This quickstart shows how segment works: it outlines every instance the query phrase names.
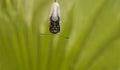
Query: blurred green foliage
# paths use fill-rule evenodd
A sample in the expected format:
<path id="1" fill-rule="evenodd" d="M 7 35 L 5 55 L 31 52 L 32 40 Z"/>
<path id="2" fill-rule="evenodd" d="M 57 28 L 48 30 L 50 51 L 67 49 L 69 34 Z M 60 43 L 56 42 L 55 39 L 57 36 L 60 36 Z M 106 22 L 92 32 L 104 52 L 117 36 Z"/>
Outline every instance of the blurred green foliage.
<path id="1" fill-rule="evenodd" d="M 0 70 L 120 70 L 120 0 L 58 0 L 61 10 L 61 32 L 58 34 L 54 35 L 49 32 L 49 14 L 53 0 L 0 0 Z M 69 37 L 69 39 L 63 38 L 65 37 Z M 49 35 L 44 35 L 44 34 L 48 34 Z"/>

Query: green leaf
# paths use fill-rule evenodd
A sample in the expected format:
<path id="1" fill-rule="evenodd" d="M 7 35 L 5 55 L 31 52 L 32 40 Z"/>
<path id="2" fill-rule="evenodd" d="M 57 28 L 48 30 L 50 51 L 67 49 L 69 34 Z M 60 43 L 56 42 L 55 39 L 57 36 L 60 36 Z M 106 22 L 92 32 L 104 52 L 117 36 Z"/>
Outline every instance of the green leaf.
<path id="1" fill-rule="evenodd" d="M 120 0 L 57 0 L 57 1 L 60 5 L 61 17 L 60 26 L 61 30 L 60 33 L 56 34 L 51 34 L 49 31 L 49 15 L 51 7 L 53 0 L 0 0 L 0 70 L 119 70 L 120 68 L 120 14 Z"/>

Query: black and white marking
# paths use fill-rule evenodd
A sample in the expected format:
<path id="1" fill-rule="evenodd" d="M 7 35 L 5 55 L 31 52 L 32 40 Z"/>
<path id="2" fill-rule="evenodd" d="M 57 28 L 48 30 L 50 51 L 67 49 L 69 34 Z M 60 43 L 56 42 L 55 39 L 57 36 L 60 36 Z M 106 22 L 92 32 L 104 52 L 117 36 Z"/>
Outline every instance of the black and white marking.
<path id="1" fill-rule="evenodd" d="M 59 25 L 60 19 L 60 10 L 58 2 L 55 1 L 52 5 L 52 6 L 49 18 L 50 18 L 50 28 L 49 29 L 51 33 L 55 34 L 60 32 L 60 23 Z"/>

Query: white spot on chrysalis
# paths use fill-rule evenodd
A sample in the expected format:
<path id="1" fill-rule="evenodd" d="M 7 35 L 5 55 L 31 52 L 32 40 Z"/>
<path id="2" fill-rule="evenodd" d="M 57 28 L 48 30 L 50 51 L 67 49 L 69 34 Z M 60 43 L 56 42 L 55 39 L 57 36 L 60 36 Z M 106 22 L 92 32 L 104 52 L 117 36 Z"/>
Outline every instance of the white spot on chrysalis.
<path id="1" fill-rule="evenodd" d="M 60 17 L 60 8 L 58 2 L 54 2 L 52 5 L 50 15 L 49 17 L 51 17 L 53 21 L 57 21 Z M 59 18 L 58 19 L 58 17 L 59 17 Z"/>

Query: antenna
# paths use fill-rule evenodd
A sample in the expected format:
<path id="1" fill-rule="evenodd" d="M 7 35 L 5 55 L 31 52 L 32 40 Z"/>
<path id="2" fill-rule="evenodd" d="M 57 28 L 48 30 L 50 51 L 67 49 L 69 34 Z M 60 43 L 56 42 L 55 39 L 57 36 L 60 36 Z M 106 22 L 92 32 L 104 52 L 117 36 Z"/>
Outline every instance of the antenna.
<path id="1" fill-rule="evenodd" d="M 58 33 L 59 37 L 61 37 L 67 39 L 68 39 L 70 38 L 59 34 Z"/>
<path id="2" fill-rule="evenodd" d="M 68 39 L 70 38 L 59 34 L 57 35 L 62 38 Z M 40 35 L 56 35 L 54 34 L 44 34 L 40 33 Z"/>

